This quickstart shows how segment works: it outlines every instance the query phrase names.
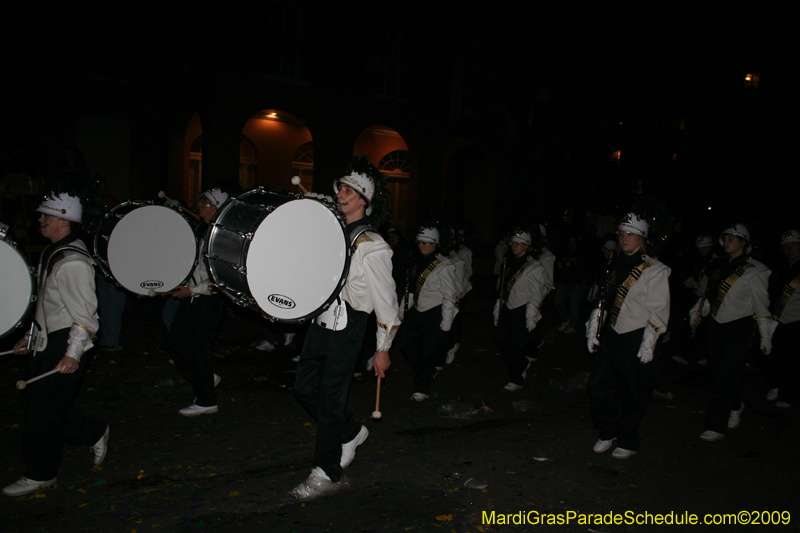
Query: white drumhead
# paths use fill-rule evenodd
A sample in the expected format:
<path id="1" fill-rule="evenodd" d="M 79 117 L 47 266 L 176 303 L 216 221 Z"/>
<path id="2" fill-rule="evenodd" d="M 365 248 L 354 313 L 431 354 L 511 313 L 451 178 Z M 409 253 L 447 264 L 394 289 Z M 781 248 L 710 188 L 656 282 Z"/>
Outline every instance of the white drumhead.
<path id="1" fill-rule="evenodd" d="M 180 214 L 168 207 L 150 205 L 136 208 L 124 216 L 114 227 L 109 238 L 107 250 L 107 258 L 111 272 L 116 281 L 126 289 L 137 294 L 148 295 L 149 290 L 165 291 L 173 289 L 187 278 L 192 272 L 197 256 L 197 245 L 192 227 Z"/>
<path id="2" fill-rule="evenodd" d="M 247 279 L 251 295 L 263 311 L 276 318 L 290 320 L 306 317 L 321 308 L 338 289 L 347 259 L 347 246 L 346 237 L 339 221 L 333 213 L 320 202 L 309 199 L 299 199 L 283 203 L 264 219 L 255 232 L 247 254 Z"/>
<path id="3" fill-rule="evenodd" d="M 24 317 L 30 305 L 34 287 L 27 263 L 12 244 L 0 239 L 0 337 L 13 330 Z"/>

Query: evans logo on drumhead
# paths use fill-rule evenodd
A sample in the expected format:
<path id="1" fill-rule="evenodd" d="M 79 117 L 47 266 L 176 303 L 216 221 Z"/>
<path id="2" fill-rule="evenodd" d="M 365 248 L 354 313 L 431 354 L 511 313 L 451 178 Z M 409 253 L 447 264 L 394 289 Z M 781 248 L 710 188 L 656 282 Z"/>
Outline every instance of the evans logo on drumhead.
<path id="1" fill-rule="evenodd" d="M 150 281 L 145 281 L 140 283 L 140 287 L 144 289 L 155 289 L 160 288 L 164 286 L 164 283 L 160 281 L 154 280 L 148 280 Z"/>
<path id="2" fill-rule="evenodd" d="M 272 294 L 267 297 L 269 302 L 277 307 L 287 309 L 291 309 L 296 306 L 295 302 L 291 299 L 285 296 L 277 294 Z"/>

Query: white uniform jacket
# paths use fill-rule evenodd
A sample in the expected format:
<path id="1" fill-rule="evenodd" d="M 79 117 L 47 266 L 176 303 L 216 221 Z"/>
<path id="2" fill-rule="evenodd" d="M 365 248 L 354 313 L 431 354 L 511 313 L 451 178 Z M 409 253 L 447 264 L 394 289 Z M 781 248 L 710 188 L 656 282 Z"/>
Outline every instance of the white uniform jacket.
<path id="1" fill-rule="evenodd" d="M 36 322 L 42 328 L 38 332 L 38 351 L 46 349 L 48 332 L 70 328 L 67 355 L 79 360 L 83 353 L 92 348 L 99 326 L 95 288 L 95 275 L 92 261 L 87 255 L 66 249 L 62 251 L 56 250 L 51 256 L 50 264 L 52 268 L 49 275 L 44 265 L 40 265 L 39 280 L 39 292 L 35 314 Z M 86 245 L 80 240 L 76 240 L 66 245 L 86 251 Z"/>
<path id="2" fill-rule="evenodd" d="M 442 305 L 442 323 L 447 331 L 458 311 L 457 305 L 460 286 L 457 276 L 455 265 L 448 259 L 438 253 L 435 259 L 442 260 L 427 277 L 420 292 L 418 301 L 414 301 L 414 307 L 421 312 L 427 311 L 437 306 Z M 416 280 L 412 280 L 415 285 Z"/>
<path id="3" fill-rule="evenodd" d="M 455 251 L 453 251 L 446 257 L 453 265 L 455 269 L 455 280 L 457 300 L 460 300 L 466 293 L 464 287 L 465 282 L 464 280 L 466 264 L 463 258 Z"/>
<path id="4" fill-rule="evenodd" d="M 544 268 L 545 273 L 543 278 L 543 282 L 548 292 L 553 290 L 554 282 L 554 270 L 556 257 L 552 252 L 545 247 L 543 247 L 539 256 L 538 261 Z"/>
<path id="5" fill-rule="evenodd" d="M 616 322 L 611 325 L 617 333 L 622 334 L 642 328 L 649 325 L 658 336 L 666 332 L 670 314 L 670 295 L 668 278 L 671 272 L 670 268 L 652 257 L 642 255 L 643 261 L 653 264 L 644 269 L 638 279 L 629 287 L 626 295 L 621 303 L 620 309 Z M 620 284 L 624 284 L 626 280 L 621 280 Z M 614 298 L 620 298 L 618 293 Z"/>
<path id="6" fill-rule="evenodd" d="M 792 295 L 788 300 L 778 318 L 778 322 L 785 324 L 800 321 L 800 289 L 794 291 Z"/>
<path id="7" fill-rule="evenodd" d="M 472 260 L 472 251 L 462 244 L 456 251 L 458 255 L 464 262 L 462 291 L 459 298 L 463 298 L 472 288 L 472 284 L 470 283 L 470 279 L 473 273 Z"/>
<path id="8" fill-rule="evenodd" d="M 355 310 L 370 313 L 375 310 L 377 322 L 377 352 L 388 351 L 391 345 L 397 329 L 400 325 L 399 311 L 392 272 L 392 250 L 377 232 L 370 230 L 358 236 L 355 244 L 346 283 L 340 294 L 342 298 Z"/>
<path id="9" fill-rule="evenodd" d="M 525 268 L 512 287 L 511 291 L 505 305 L 508 309 L 512 310 L 524 305 L 533 305 L 541 315 L 541 304 L 548 292 L 544 281 L 546 277 L 546 272 L 544 267 L 541 263 L 528 256 L 527 260 L 529 264 Z M 513 276 L 516 272 L 510 272 L 509 275 Z M 511 280 L 506 279 L 506 284 Z M 505 290 L 504 286 L 501 290 Z"/>
<path id="10" fill-rule="evenodd" d="M 768 280 L 771 273 L 770 269 L 755 259 L 749 258 L 748 263 L 753 266 L 745 269 L 742 275 L 730 286 L 716 314 L 711 314 L 718 323 L 725 323 L 749 316 L 755 319 L 771 319 L 772 315 L 769 309 Z M 708 282 L 707 275 L 701 282 L 704 293 Z M 713 302 L 717 295 L 713 294 L 707 294 L 707 301 Z"/>

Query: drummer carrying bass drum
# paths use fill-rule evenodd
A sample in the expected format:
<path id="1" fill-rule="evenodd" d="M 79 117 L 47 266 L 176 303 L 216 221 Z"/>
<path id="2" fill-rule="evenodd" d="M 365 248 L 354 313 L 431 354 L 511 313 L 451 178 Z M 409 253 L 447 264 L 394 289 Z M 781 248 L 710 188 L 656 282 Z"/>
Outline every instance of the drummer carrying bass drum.
<path id="1" fill-rule="evenodd" d="M 212 291 L 206 263 L 201 259 L 197 264 L 187 285 L 178 286 L 173 292 L 173 297 L 181 300 L 170 327 L 167 343 L 167 349 L 179 372 L 192 387 L 196 398 L 192 405 L 179 410 L 179 414 L 189 417 L 218 412 L 217 399 L 214 390 L 222 378 L 213 373 L 212 362 L 213 355 L 212 348 L 215 333 L 224 309 L 224 297 Z M 203 222 L 196 230 L 196 235 L 204 235 L 206 227 L 218 210 L 228 199 L 229 195 L 217 187 L 202 193 L 197 205 L 199 214 Z M 203 237 L 198 239 L 198 250 L 203 248 Z"/>
<path id="2" fill-rule="evenodd" d="M 394 281 L 392 277 L 391 248 L 374 229 L 385 219 L 388 199 L 384 176 L 364 156 L 352 160 L 346 175 L 334 183 L 338 203 L 345 217 L 353 251 L 346 283 L 338 298 L 326 312 L 316 318 L 310 326 L 298 365 L 295 392 L 297 399 L 318 424 L 313 469 L 307 479 L 292 490 L 291 494 L 301 500 L 308 500 L 337 491 L 346 484 L 341 480 L 343 470 L 354 460 L 356 447 L 366 441 L 369 431 L 344 410 L 352 375 L 363 341 L 368 316 L 374 309 L 377 319 L 377 351 L 374 357 L 374 374 L 383 378 L 391 363 L 388 352 L 400 320 Z"/>
<path id="3" fill-rule="evenodd" d="M 105 421 L 85 416 L 73 403 L 79 391 L 87 362 L 85 352 L 92 348 L 99 327 L 93 264 L 85 245 L 78 237 L 84 210 L 79 198 L 88 196 L 83 192 L 72 195 L 65 192 L 48 196 L 37 209 L 41 235 L 52 243 L 42 253 L 38 272 L 39 292 L 35 315 L 36 328 L 32 337 L 20 340 L 15 346 L 14 354 L 31 354 L 27 363 L 27 377 L 32 378 L 57 368 L 59 372 L 32 383 L 25 389 L 25 414 L 23 427 L 21 461 L 27 465 L 24 477 L 2 489 L 5 496 L 18 497 L 55 484 L 64 444 L 89 446 L 97 466 L 105 459 L 110 428 Z"/>

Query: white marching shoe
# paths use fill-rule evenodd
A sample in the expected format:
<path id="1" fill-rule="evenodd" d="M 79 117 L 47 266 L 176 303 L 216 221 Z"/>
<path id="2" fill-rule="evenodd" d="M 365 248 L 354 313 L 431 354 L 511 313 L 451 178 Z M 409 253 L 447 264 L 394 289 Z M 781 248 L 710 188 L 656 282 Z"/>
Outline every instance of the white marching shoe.
<path id="1" fill-rule="evenodd" d="M 456 343 L 447 353 L 446 360 L 446 364 L 452 364 L 454 361 L 456 352 L 457 352 L 460 347 L 460 343 Z"/>
<path id="2" fill-rule="evenodd" d="M 5 487 L 2 491 L 3 495 L 14 497 L 20 496 L 32 493 L 37 491 L 54 485 L 58 481 L 55 477 L 46 481 L 41 481 L 33 480 L 23 476 L 13 483 Z"/>
<path id="3" fill-rule="evenodd" d="M 368 429 L 362 425 L 360 430 L 354 439 L 342 445 L 342 453 L 340 463 L 340 465 L 343 469 L 348 467 L 353 461 L 355 456 L 356 448 L 365 442 L 369 435 Z"/>
<path id="4" fill-rule="evenodd" d="M 333 482 L 320 467 L 314 467 L 306 480 L 290 491 L 290 494 L 301 501 L 306 501 L 314 499 L 327 494 L 332 494 L 349 485 L 344 479 L 337 482 Z"/>

